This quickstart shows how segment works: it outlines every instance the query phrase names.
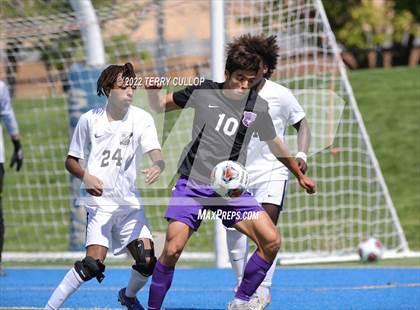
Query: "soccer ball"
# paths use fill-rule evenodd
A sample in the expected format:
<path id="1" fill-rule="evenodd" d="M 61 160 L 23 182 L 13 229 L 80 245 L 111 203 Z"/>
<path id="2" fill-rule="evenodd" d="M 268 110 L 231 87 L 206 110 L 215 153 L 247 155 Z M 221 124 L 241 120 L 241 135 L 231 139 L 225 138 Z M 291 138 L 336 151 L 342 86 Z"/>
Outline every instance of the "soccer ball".
<path id="1" fill-rule="evenodd" d="M 247 171 L 244 166 L 237 162 L 228 160 L 218 163 L 213 169 L 211 175 L 211 185 L 214 191 L 222 197 L 227 199 L 231 198 L 238 197 L 247 189 L 249 182 L 249 176 Z"/>
<path id="2" fill-rule="evenodd" d="M 358 253 L 360 257 L 360 259 L 364 262 L 372 262 L 381 259 L 384 250 L 383 246 L 379 240 L 375 238 L 368 238 L 370 239 L 364 241 L 359 244 L 358 249 Z"/>

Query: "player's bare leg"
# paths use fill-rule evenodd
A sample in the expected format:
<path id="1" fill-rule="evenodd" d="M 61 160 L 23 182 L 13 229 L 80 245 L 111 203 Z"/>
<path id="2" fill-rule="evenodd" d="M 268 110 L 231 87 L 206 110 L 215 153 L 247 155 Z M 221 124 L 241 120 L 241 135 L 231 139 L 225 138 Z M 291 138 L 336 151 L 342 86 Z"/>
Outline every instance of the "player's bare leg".
<path id="1" fill-rule="evenodd" d="M 235 295 L 235 299 L 229 304 L 229 309 L 237 309 L 246 308 L 247 303 L 265 278 L 267 272 L 270 268 L 274 259 L 276 256 L 281 244 L 281 239 L 271 219 L 266 212 L 258 212 L 259 216 L 258 219 L 240 221 L 234 225 L 235 228 L 249 237 L 256 243 L 257 249 L 248 262 L 245 267 L 243 278 L 241 283 Z"/>
<path id="2" fill-rule="evenodd" d="M 80 261 L 76 261 L 74 267 L 70 269 L 53 293 L 44 309 L 49 309 L 57 310 L 66 300 L 72 294 L 85 282 L 95 277 L 100 283 L 104 277 L 103 273 L 105 269 L 103 262 L 105 260 L 108 248 L 98 245 L 89 245 L 86 250 L 86 257 Z"/>
<path id="3" fill-rule="evenodd" d="M 190 236 L 192 235 L 193 231 L 188 225 L 178 221 L 170 221 L 168 226 L 164 248 L 162 254 L 157 262 L 153 273 L 151 286 L 150 287 L 149 294 L 148 309 L 161 309 L 164 298 L 171 285 L 175 266 Z"/>
<path id="4" fill-rule="evenodd" d="M 274 273 L 276 268 L 277 262 L 277 256 L 276 256 L 262 283 L 258 288 L 255 294 L 259 304 L 261 305 L 261 309 L 265 309 L 269 304 L 271 300 L 270 291 L 272 285 L 272 281 Z M 267 203 L 262 203 L 262 206 L 265 210 L 271 219 L 274 225 L 276 225 L 278 221 L 280 213 L 280 206 L 275 204 Z"/>
<path id="5" fill-rule="evenodd" d="M 101 262 L 105 261 L 108 249 L 106 247 L 99 245 L 91 245 L 86 248 L 86 256 L 89 256 L 95 259 L 96 260 L 100 260 Z"/>
<path id="6" fill-rule="evenodd" d="M 235 224 L 234 227 L 250 238 L 256 243 L 257 247 L 257 252 L 264 260 L 272 261 L 276 256 L 281 244 L 281 240 L 280 235 L 277 231 L 276 228 L 271 219 L 266 212 L 258 212 L 258 219 L 249 219 L 241 221 Z"/>
<path id="7" fill-rule="evenodd" d="M 174 267 L 176 264 L 188 240 L 194 231 L 187 225 L 181 222 L 177 221 L 170 221 L 167 232 L 166 237 L 164 248 L 159 260 L 163 264 L 167 266 Z"/>
<path id="8" fill-rule="evenodd" d="M 147 238 L 140 238 L 128 244 L 127 248 L 135 261 L 127 287 L 121 289 L 118 294 L 118 301 L 129 309 L 144 309 L 136 297 L 136 295 L 146 283 L 148 279 L 152 274 L 156 263 L 156 258 L 154 254 L 154 246 L 153 241 Z"/>

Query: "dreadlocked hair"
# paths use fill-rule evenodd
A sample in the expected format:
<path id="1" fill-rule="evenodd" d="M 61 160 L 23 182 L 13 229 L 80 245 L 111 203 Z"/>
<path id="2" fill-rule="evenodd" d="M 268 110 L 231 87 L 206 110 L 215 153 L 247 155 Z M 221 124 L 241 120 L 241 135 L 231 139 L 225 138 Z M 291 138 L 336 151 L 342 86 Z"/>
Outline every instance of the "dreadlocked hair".
<path id="1" fill-rule="evenodd" d="M 265 34 L 256 35 L 246 34 L 235 38 L 233 42 L 228 45 L 228 50 L 245 50 L 250 53 L 259 55 L 258 56 L 262 59 L 263 63 L 267 66 L 268 70 L 264 75 L 265 78 L 270 78 L 277 65 L 277 60 L 279 52 L 279 48 L 277 44 L 276 38 L 275 34 L 267 37 Z"/>
<path id="2" fill-rule="evenodd" d="M 104 95 L 108 97 L 111 89 L 113 88 L 119 74 L 122 73 L 122 77 L 123 79 L 132 77 L 135 78 L 135 73 L 133 65 L 131 63 L 127 63 L 123 65 L 111 65 L 104 69 L 99 77 L 97 81 L 97 95 L 100 96 Z"/>

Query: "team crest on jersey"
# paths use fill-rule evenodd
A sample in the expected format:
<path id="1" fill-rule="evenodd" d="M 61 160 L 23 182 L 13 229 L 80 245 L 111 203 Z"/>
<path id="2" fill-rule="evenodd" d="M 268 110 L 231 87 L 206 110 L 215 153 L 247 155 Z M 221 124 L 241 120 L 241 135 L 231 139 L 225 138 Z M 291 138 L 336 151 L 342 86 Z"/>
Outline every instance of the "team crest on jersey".
<path id="1" fill-rule="evenodd" d="M 125 146 L 129 145 L 131 137 L 133 136 L 133 133 L 128 132 L 124 132 L 121 134 L 120 141 L 120 145 L 124 145 Z"/>
<path id="2" fill-rule="evenodd" d="M 257 114 L 253 112 L 245 111 L 244 112 L 242 122 L 246 127 L 249 127 L 255 120 L 257 116 Z"/>

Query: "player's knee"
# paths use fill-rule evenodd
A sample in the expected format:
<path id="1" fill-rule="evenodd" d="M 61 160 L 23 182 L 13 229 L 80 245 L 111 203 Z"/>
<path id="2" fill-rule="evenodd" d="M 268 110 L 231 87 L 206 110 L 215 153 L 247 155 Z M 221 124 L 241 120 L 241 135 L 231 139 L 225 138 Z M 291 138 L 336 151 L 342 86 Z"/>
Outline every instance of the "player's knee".
<path id="1" fill-rule="evenodd" d="M 183 247 L 175 243 L 169 243 L 171 244 L 167 244 L 167 245 L 164 252 L 165 256 L 171 260 L 177 261 L 182 253 Z"/>
<path id="2" fill-rule="evenodd" d="M 271 255 L 275 255 L 280 250 L 281 244 L 281 238 L 279 234 L 277 233 L 275 234 L 273 234 L 266 242 L 264 247 L 265 251 L 269 253 Z"/>
<path id="3" fill-rule="evenodd" d="M 157 260 L 154 254 L 154 245 L 152 241 L 150 241 L 150 248 L 145 248 L 143 240 L 139 239 L 140 240 L 135 240 L 130 243 L 129 248 L 134 259 L 135 259 L 135 264 L 131 267 L 137 271 L 144 276 L 148 277 L 152 274 L 157 261 Z"/>
<path id="4" fill-rule="evenodd" d="M 279 234 L 277 234 L 275 240 L 273 242 L 273 249 L 275 253 L 276 251 L 276 253 L 280 250 L 281 246 L 281 238 Z"/>
<path id="5" fill-rule="evenodd" d="M 93 257 L 87 256 L 83 259 L 83 260 L 75 262 L 74 267 L 76 271 L 83 281 L 87 281 L 95 277 L 99 283 L 102 282 L 103 278 L 105 277 L 103 273 L 105 270 L 105 265 L 98 259 L 95 260 Z"/>

